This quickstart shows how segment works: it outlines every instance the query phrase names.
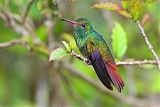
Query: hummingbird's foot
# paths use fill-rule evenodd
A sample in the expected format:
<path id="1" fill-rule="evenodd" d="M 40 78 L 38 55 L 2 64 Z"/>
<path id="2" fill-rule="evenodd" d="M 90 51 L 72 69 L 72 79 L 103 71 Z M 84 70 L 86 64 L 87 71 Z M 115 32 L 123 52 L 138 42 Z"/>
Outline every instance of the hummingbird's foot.
<path id="1" fill-rule="evenodd" d="M 78 59 L 83 61 L 83 58 L 75 52 L 72 50 L 71 50 L 70 54 Z"/>
<path id="2" fill-rule="evenodd" d="M 87 65 L 91 65 L 91 62 L 86 58 L 82 57 L 74 52 L 75 51 L 71 50 L 70 54 L 80 60 L 86 63 Z"/>
<path id="3" fill-rule="evenodd" d="M 89 65 L 91 65 L 91 62 L 86 58 L 84 58 L 83 61 L 84 62 Z"/>

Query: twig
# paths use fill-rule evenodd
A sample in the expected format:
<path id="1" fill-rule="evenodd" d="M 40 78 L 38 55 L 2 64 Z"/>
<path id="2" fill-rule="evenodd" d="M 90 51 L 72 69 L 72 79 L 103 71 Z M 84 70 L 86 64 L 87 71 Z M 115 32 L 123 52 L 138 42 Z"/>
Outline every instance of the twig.
<path id="1" fill-rule="evenodd" d="M 0 48 L 4 48 L 16 45 L 21 44 L 22 45 L 29 50 L 31 50 L 27 43 L 21 39 L 14 39 L 12 40 L 7 42 L 1 43 L 0 44 Z"/>
<path id="2" fill-rule="evenodd" d="M 21 21 L 21 17 L 20 17 L 17 15 L 12 15 L 12 14 L 1 11 L 0 12 L 0 18 L 2 18 L 8 26 L 9 27 L 11 28 L 20 35 L 23 36 L 25 36 L 30 35 L 32 39 L 34 44 L 36 45 L 40 45 L 41 44 L 41 40 L 40 42 L 39 37 L 38 39 L 36 35 L 33 31 L 33 28 L 34 30 L 33 25 L 32 27 L 28 21 L 27 24 L 24 26 L 18 23 Z"/>
<path id="3" fill-rule="evenodd" d="M 157 61 L 153 60 L 145 60 L 141 61 L 139 60 L 137 61 L 120 61 L 116 62 L 116 65 L 120 66 L 123 65 L 138 65 L 151 64 L 157 64 Z"/>
<path id="4" fill-rule="evenodd" d="M 144 60 L 140 61 L 142 60 L 138 60 L 136 61 L 120 61 L 116 62 L 117 67 L 118 66 L 125 65 L 140 65 L 149 64 L 153 64 L 157 65 L 157 61 L 155 60 Z M 70 54 L 76 58 L 80 60 L 89 65 L 91 64 L 86 58 L 82 57 L 76 53 L 72 50 Z"/>
<path id="5" fill-rule="evenodd" d="M 24 24 L 28 15 L 30 9 L 34 1 L 35 0 L 29 0 L 29 2 L 25 11 L 22 18 L 22 24 Z"/>
<path id="6" fill-rule="evenodd" d="M 143 36 L 144 39 L 146 44 L 151 52 L 155 58 L 155 59 L 157 62 L 158 67 L 160 70 L 160 61 L 158 56 L 154 50 L 153 47 L 149 41 L 145 33 L 143 28 L 140 23 L 138 19 L 137 22 L 136 22 L 138 26 L 142 36 Z"/>
<path id="7" fill-rule="evenodd" d="M 135 107 L 146 107 L 146 105 L 148 105 L 147 101 L 143 99 L 136 98 L 127 96 L 124 96 L 118 93 L 115 93 L 105 88 L 101 85 L 97 84 L 96 81 L 95 81 L 88 77 L 84 75 L 79 71 L 78 72 L 76 68 L 75 70 L 72 66 L 73 65 L 65 64 L 64 65 L 65 69 L 67 69 L 70 74 L 84 81 L 95 88 L 96 90 L 100 92 L 104 95 L 109 96 L 115 100 L 116 101 L 120 103 L 122 103 Z"/>
<path id="8" fill-rule="evenodd" d="M 50 51 L 55 48 L 55 43 L 53 42 L 54 40 L 53 30 L 54 28 L 54 24 L 52 20 L 52 18 L 50 14 L 48 14 L 47 21 L 46 19 L 45 24 L 48 30 L 47 33 L 47 46 L 49 50 Z"/>
<path id="9" fill-rule="evenodd" d="M 76 53 L 72 50 L 70 54 L 76 58 L 82 61 L 88 65 L 92 64 L 88 61 L 90 60 L 85 59 L 87 58 L 82 57 Z"/>
<path id="10" fill-rule="evenodd" d="M 6 22 L 6 26 L 11 26 L 11 19 L 9 15 L 5 12 L 4 11 L 0 11 L 0 18 L 1 18 Z"/>

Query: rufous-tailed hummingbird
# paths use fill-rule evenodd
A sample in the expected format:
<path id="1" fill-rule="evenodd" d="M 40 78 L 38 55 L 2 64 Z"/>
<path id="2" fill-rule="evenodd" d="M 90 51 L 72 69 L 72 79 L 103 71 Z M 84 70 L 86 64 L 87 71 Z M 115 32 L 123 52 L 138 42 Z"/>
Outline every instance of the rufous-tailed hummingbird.
<path id="1" fill-rule="evenodd" d="M 77 19 L 76 21 L 72 21 L 67 19 L 63 19 L 63 18 L 60 20 L 65 21 L 73 25 L 74 31 L 74 38 L 79 49 L 83 56 L 88 59 L 96 72 L 96 73 L 101 81 L 108 89 L 113 90 L 111 83 L 117 88 L 120 93 L 124 86 L 124 84 L 119 74 L 113 57 L 107 44 L 101 35 L 94 30 L 91 24 L 87 19 L 83 18 Z"/>

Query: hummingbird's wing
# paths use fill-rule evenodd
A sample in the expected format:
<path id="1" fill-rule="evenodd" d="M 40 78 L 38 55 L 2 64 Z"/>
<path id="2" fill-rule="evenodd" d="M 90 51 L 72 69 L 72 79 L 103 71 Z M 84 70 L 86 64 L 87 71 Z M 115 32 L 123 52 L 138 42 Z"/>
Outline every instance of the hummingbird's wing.
<path id="1" fill-rule="evenodd" d="M 97 75 L 101 81 L 108 89 L 113 90 L 113 89 L 110 82 L 111 80 L 109 76 L 106 72 L 106 69 L 105 64 L 100 54 L 98 49 L 94 50 L 93 51 L 89 53 L 89 58 L 93 67 L 96 72 Z"/>
<path id="2" fill-rule="evenodd" d="M 111 82 L 114 84 L 120 93 L 122 89 L 124 85 L 124 84 L 120 76 L 119 76 L 117 68 L 113 58 L 109 58 L 111 57 L 106 55 L 108 54 L 104 49 L 107 49 L 108 51 L 108 47 L 104 46 L 106 45 L 100 42 L 100 41 L 98 42 L 94 40 L 88 40 L 87 45 L 86 47 L 88 52 L 88 56 L 92 64 L 92 65 L 96 72 L 99 78 L 104 85 L 111 90 L 112 90 Z M 112 53 L 108 53 L 110 54 Z"/>

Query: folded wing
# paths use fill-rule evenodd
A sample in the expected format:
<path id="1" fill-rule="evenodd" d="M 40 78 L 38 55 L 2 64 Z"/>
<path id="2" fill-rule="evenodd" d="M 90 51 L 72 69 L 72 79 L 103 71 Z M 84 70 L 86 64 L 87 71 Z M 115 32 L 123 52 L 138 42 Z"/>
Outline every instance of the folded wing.
<path id="1" fill-rule="evenodd" d="M 111 80 L 108 74 L 107 75 L 105 64 L 97 48 L 96 50 L 95 50 L 89 54 L 89 58 L 91 62 L 93 67 L 96 72 L 97 75 L 101 81 L 108 89 L 113 90 L 113 89 L 110 82 Z"/>
<path id="2" fill-rule="evenodd" d="M 123 90 L 124 84 L 120 76 L 119 76 L 117 68 L 115 63 L 111 61 L 107 60 L 107 58 L 102 58 L 101 51 L 100 53 L 99 49 L 95 48 L 94 46 L 90 46 L 90 50 L 88 56 L 89 54 L 89 58 L 93 67 L 96 72 L 96 73 L 101 81 L 108 89 L 113 90 L 112 86 L 111 85 L 112 82 L 114 86 L 115 85 L 119 92 L 121 92 L 122 88 Z"/>

